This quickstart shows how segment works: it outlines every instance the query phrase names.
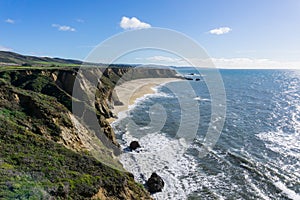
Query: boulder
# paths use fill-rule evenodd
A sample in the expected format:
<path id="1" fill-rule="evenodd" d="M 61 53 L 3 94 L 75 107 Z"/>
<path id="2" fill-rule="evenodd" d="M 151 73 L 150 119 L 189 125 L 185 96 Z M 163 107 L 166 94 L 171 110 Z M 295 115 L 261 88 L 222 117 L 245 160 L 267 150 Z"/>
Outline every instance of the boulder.
<path id="1" fill-rule="evenodd" d="M 129 144 L 131 145 L 129 146 L 131 150 L 136 150 L 136 149 L 141 147 L 139 143 L 137 142 L 139 141 L 133 141 Z"/>
<path id="2" fill-rule="evenodd" d="M 148 189 L 149 192 L 152 193 L 161 192 L 164 186 L 164 182 L 162 178 L 154 172 L 155 173 L 152 173 L 151 177 L 147 180 L 146 185 Z"/>

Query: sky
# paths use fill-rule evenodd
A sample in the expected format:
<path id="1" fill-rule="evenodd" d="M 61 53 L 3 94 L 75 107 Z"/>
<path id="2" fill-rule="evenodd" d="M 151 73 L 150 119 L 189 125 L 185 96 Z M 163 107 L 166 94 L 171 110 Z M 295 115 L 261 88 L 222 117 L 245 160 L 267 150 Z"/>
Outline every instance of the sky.
<path id="1" fill-rule="evenodd" d="M 0 50 L 12 51 L 27 55 L 45 56 L 78 59 L 82 60 L 99 44 L 108 38 L 124 32 L 139 29 L 148 29 L 154 27 L 165 28 L 182 33 L 196 41 L 207 53 L 217 67 L 224 68 L 300 68 L 300 0 L 189 0 L 185 1 L 179 0 L 153 0 L 149 1 L 127 0 L 53 0 L 45 1 L 23 0 L 0 0 Z M 171 65 L 185 65 L 180 58 L 170 54 L 157 51 L 133 54 L 118 62 L 139 63 L 147 63 Z"/>

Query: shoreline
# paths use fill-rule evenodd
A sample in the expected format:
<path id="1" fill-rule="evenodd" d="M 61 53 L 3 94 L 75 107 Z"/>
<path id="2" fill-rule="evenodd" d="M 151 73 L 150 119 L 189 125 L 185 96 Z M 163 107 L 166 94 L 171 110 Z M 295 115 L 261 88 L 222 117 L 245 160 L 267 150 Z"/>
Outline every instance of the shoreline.
<path id="1" fill-rule="evenodd" d="M 147 95 L 151 94 L 155 94 L 156 92 L 154 88 L 165 84 L 168 83 L 183 80 L 179 78 L 145 78 L 143 79 L 139 79 L 127 81 L 115 87 L 114 89 L 118 97 L 119 101 L 123 103 L 123 105 L 114 105 L 114 108 L 111 109 L 112 113 L 118 118 L 109 118 L 108 120 L 110 124 L 114 122 L 120 118 L 120 113 L 125 112 L 130 109 L 129 108 L 129 107 L 135 104 L 136 100 Z"/>

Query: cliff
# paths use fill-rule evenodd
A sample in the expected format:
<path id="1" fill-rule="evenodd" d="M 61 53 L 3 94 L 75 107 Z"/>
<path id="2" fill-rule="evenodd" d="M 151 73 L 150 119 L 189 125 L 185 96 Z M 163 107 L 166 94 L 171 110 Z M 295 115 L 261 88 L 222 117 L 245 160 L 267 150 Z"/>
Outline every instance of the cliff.
<path id="1" fill-rule="evenodd" d="M 115 157 L 119 152 L 118 144 L 113 130 L 107 120 L 113 116 L 110 110 L 115 103 L 120 103 L 113 91 L 115 85 L 131 79 L 150 77 L 173 77 L 177 74 L 172 70 L 123 67 L 116 67 L 112 68 L 87 68 L 79 72 L 77 68 L 24 69 L 0 71 L 0 188 L 0 199 L 20 199 L 27 198 L 50 199 L 92 199 L 151 199 L 149 193 L 140 185 L 134 182 L 132 174 L 124 171 L 121 165 Z M 77 97 L 72 96 L 74 87 L 82 95 Z M 80 109 L 76 113 L 72 112 L 72 105 Z M 89 119 L 91 115 L 96 116 L 94 121 Z"/>

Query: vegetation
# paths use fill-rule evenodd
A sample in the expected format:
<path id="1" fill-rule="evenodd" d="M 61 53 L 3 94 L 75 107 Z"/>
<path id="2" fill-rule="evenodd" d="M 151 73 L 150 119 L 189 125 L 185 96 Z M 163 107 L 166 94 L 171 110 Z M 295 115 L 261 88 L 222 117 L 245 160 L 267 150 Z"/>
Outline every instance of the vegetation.
<path id="1" fill-rule="evenodd" d="M 76 153 L 60 145 L 41 136 L 26 130 L 22 127 L 1 116 L 0 120 L 3 122 L 0 126 L 1 133 L 0 138 L 1 147 L 0 156 L 1 157 L 0 164 L 1 173 L 0 176 L 0 198 L 25 199 L 32 197 L 37 198 L 50 196 L 75 198 L 77 199 L 90 197 L 97 193 L 100 187 L 111 189 L 115 189 L 114 193 L 118 193 L 117 188 L 122 188 L 125 180 L 129 178 L 128 174 L 117 171 L 104 165 L 92 157 L 82 154 Z"/>
<path id="2" fill-rule="evenodd" d="M 61 70 L 41 70 L 33 68 L 29 71 L 20 70 L 6 71 L 0 72 L 0 176 L 0 199 L 47 199 L 51 198 L 60 199 L 89 199 L 101 190 L 105 191 L 104 195 L 111 198 L 118 199 L 133 199 L 150 198 L 148 193 L 139 185 L 135 183 L 131 174 L 108 166 L 104 164 L 95 158 L 93 153 L 84 149 L 77 151 L 66 145 L 62 133 L 63 129 L 73 130 L 74 128 L 69 116 L 72 98 L 68 92 L 57 85 L 51 76 L 56 73 L 64 73 L 65 69 Z M 108 82 L 103 85 L 103 91 L 109 92 L 110 87 Z M 71 71 L 74 69 L 68 69 L 67 73 Z"/>
<path id="3" fill-rule="evenodd" d="M 26 56 L 15 53 L 14 52 L 0 51 L 0 63 L 8 63 L 16 65 L 25 66 L 23 67 L 34 66 L 38 66 L 36 65 L 45 66 L 55 65 L 64 66 L 71 66 L 73 67 L 81 65 L 83 63 L 80 61 L 68 59 L 52 58 L 46 57 L 42 57 Z"/>
<path id="4" fill-rule="evenodd" d="M 34 68 L 35 69 L 68 69 L 72 68 L 72 69 L 84 66 L 85 67 L 96 67 L 107 68 L 108 66 L 109 65 L 98 63 L 84 63 L 83 61 L 68 59 L 67 59 L 44 57 L 26 56 L 15 53 L 14 52 L 0 51 L 0 71 L 15 70 L 26 70 L 26 69 L 30 70 Z M 109 67 L 120 68 L 126 68 L 131 67 L 130 65 L 120 64 L 114 64 L 109 66 Z"/>
<path id="5" fill-rule="evenodd" d="M 154 69 L 133 68 L 127 65 L 116 65 L 110 66 L 98 64 L 90 64 L 83 73 L 91 83 L 100 79 L 94 74 L 102 74 L 100 81 L 97 86 L 95 96 L 90 97 L 83 95 L 75 99 L 72 95 L 74 81 L 79 67 L 82 63 L 81 61 L 53 58 L 25 56 L 10 52 L 0 52 L 0 199 L 89 199 L 98 193 L 99 198 L 104 196 L 110 199 L 152 199 L 140 184 L 135 183 L 132 174 L 122 171 L 120 164 L 112 156 L 111 146 L 108 149 L 106 145 L 111 145 L 115 146 L 116 154 L 118 145 L 115 138 L 114 132 L 106 119 L 111 117 L 110 104 L 113 98 L 118 99 L 112 92 L 115 85 L 123 81 L 139 78 L 160 77 L 175 77 L 174 71 L 161 71 Z M 84 125 L 89 127 L 89 131 L 79 138 L 78 130 L 72 122 L 72 100 L 77 103 L 80 108 L 80 114 L 77 118 L 85 122 Z M 85 99 L 96 97 L 95 105 L 87 105 Z M 96 121 L 89 121 L 89 115 L 97 115 Z M 90 90 L 84 87 L 79 90 Z M 114 168 L 117 164 L 121 168 Z M 98 73 L 93 74 L 94 70 Z"/>

